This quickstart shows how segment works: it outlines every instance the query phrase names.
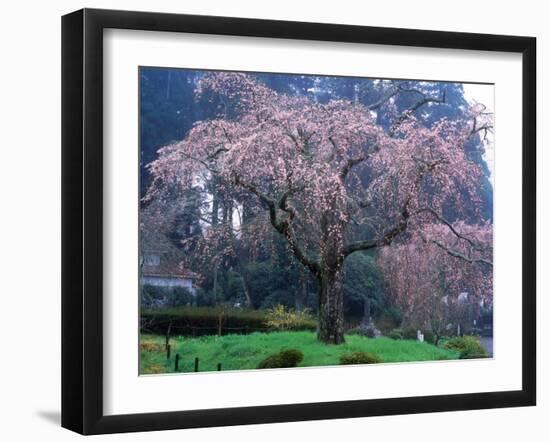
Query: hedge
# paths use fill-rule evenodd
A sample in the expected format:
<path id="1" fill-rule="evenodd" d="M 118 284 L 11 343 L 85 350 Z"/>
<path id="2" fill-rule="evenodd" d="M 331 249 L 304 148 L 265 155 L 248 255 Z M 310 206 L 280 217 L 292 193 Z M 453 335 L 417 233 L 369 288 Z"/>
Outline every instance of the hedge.
<path id="1" fill-rule="evenodd" d="M 141 332 L 161 334 L 166 334 L 170 326 L 170 335 L 198 336 L 205 335 L 218 335 L 221 317 L 222 334 L 243 334 L 255 332 L 267 332 L 267 312 L 258 310 L 232 309 L 217 307 L 178 307 L 176 308 L 148 309 L 141 309 Z M 304 321 L 299 330 L 315 330 L 317 324 L 313 321 Z"/>

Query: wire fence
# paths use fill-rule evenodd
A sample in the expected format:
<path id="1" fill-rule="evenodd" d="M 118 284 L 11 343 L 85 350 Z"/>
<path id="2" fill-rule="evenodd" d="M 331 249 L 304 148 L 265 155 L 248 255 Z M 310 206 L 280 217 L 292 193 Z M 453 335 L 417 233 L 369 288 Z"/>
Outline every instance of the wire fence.
<path id="1" fill-rule="evenodd" d="M 153 327 L 141 326 L 141 332 L 144 333 L 170 335 L 192 336 L 193 337 L 205 335 L 213 335 L 242 334 L 247 334 L 255 332 L 267 332 L 273 330 L 267 327 L 249 326 L 238 327 L 224 326 L 196 326 L 186 325 L 182 326 L 172 325 L 168 333 L 168 326 L 164 328 L 167 332 L 163 332 L 159 324 Z"/>

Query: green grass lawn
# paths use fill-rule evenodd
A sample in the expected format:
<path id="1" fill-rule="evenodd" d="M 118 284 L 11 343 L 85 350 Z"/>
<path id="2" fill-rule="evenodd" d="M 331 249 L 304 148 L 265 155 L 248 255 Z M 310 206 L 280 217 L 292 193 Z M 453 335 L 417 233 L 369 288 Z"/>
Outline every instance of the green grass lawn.
<path id="1" fill-rule="evenodd" d="M 206 336 L 197 338 L 179 337 L 171 337 L 171 356 L 168 360 L 164 346 L 165 340 L 164 336 L 142 334 L 140 350 L 140 374 L 173 373 L 175 368 L 175 356 L 177 352 L 180 356 L 179 372 L 194 372 L 194 359 L 199 357 L 199 371 L 216 371 L 218 362 L 222 364 L 222 370 L 232 370 L 255 369 L 261 360 L 284 349 L 295 348 L 303 352 L 304 358 L 299 367 L 338 365 L 340 356 L 345 353 L 361 351 L 374 353 L 385 362 L 402 362 L 458 359 L 458 352 L 437 347 L 430 344 L 411 340 L 395 340 L 383 337 L 372 339 L 356 335 L 346 336 L 346 343 L 341 345 L 327 345 L 317 341 L 314 332 L 286 332 L 254 333 L 246 335 Z"/>

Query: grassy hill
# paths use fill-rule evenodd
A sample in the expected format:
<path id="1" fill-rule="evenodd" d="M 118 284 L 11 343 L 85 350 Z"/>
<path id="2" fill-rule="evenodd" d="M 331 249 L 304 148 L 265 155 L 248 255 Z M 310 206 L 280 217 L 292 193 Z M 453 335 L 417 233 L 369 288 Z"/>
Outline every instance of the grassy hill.
<path id="1" fill-rule="evenodd" d="M 372 339 L 356 335 L 346 336 L 346 343 L 341 345 L 326 345 L 316 340 L 315 333 L 307 331 L 287 332 L 254 333 L 246 335 L 206 336 L 196 338 L 182 337 L 172 337 L 170 342 L 171 346 L 171 357 L 167 359 L 164 336 L 142 334 L 140 348 L 140 374 L 172 373 L 175 369 L 175 355 L 180 354 L 179 372 L 193 372 L 195 358 L 199 357 L 199 371 L 215 371 L 219 362 L 222 366 L 222 370 L 235 370 L 254 369 L 265 358 L 284 349 L 295 348 L 303 352 L 304 358 L 299 367 L 339 365 L 340 355 L 354 352 L 367 352 L 375 354 L 385 363 L 458 359 L 458 352 L 441 348 L 430 344 L 412 340 L 395 340 L 383 337 Z"/>

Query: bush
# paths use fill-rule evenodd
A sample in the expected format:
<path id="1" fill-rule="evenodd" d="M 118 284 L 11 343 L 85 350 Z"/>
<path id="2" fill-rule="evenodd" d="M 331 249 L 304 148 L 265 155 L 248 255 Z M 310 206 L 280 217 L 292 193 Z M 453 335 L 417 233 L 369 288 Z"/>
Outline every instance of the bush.
<path id="1" fill-rule="evenodd" d="M 375 321 L 376 325 L 381 332 L 386 335 L 394 329 L 398 328 L 402 321 L 402 313 L 396 308 L 392 307 L 385 310 L 379 318 Z"/>
<path id="2" fill-rule="evenodd" d="M 445 343 L 444 347 L 448 349 L 454 350 L 459 352 L 459 358 L 463 359 L 482 358 L 487 358 L 488 354 L 480 343 L 475 337 L 471 336 L 464 336 L 462 337 L 454 337 Z"/>
<path id="3" fill-rule="evenodd" d="M 142 331 L 149 333 L 165 334 L 171 324 L 171 335 L 216 335 L 221 321 L 222 326 L 222 332 L 243 333 L 265 331 L 265 325 L 266 315 L 265 311 L 260 311 L 222 307 L 186 307 L 155 309 L 142 309 L 141 316 Z"/>
<path id="4" fill-rule="evenodd" d="M 288 368 L 295 367 L 303 360 L 304 356 L 300 350 L 296 349 L 288 349 L 280 352 L 267 357 L 259 363 L 257 367 L 258 369 L 275 368 Z"/>
<path id="5" fill-rule="evenodd" d="M 412 340 L 417 340 L 418 336 L 417 335 L 417 331 L 418 329 L 412 326 L 408 326 L 402 330 L 402 333 L 403 339 Z"/>
<path id="6" fill-rule="evenodd" d="M 376 338 L 376 334 L 375 330 L 371 327 L 364 328 L 358 327 L 348 330 L 347 333 L 349 335 L 357 335 L 366 337 L 371 338 Z"/>
<path id="7" fill-rule="evenodd" d="M 140 350 L 150 352 L 161 352 L 162 350 L 162 346 L 158 343 L 153 342 L 149 341 L 144 341 L 140 342 Z"/>
<path id="8" fill-rule="evenodd" d="M 365 336 L 369 338 L 376 338 L 376 334 L 375 330 L 371 327 L 367 327 L 365 330 Z"/>
<path id="9" fill-rule="evenodd" d="M 307 329 L 314 329 L 316 326 L 315 322 L 307 310 L 303 310 L 299 311 L 291 309 L 279 304 L 271 309 L 267 310 L 266 326 L 270 329 L 280 331 L 293 331 Z"/>
<path id="10" fill-rule="evenodd" d="M 428 331 L 423 331 L 424 337 L 424 341 L 431 344 L 435 344 L 435 334 L 431 331 L 426 330 Z"/>
<path id="11" fill-rule="evenodd" d="M 165 287 L 149 285 L 144 285 L 141 294 L 141 305 L 145 308 L 167 308 L 194 304 L 196 300 L 194 296 L 187 288 L 181 287 Z"/>
<path id="12" fill-rule="evenodd" d="M 387 337 L 388 337 L 395 340 L 402 340 L 403 338 L 402 330 L 400 329 L 394 329 L 388 333 Z"/>
<path id="13" fill-rule="evenodd" d="M 343 365 L 369 364 L 377 363 L 381 363 L 382 361 L 378 356 L 372 353 L 366 352 L 355 352 L 351 353 L 344 354 L 340 356 L 340 364 Z"/>

